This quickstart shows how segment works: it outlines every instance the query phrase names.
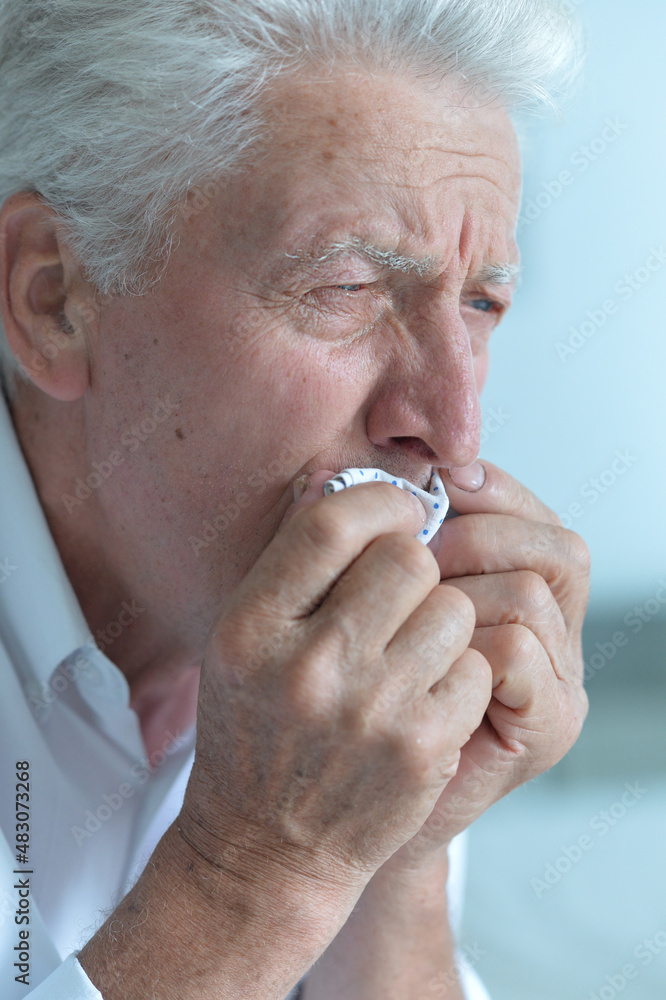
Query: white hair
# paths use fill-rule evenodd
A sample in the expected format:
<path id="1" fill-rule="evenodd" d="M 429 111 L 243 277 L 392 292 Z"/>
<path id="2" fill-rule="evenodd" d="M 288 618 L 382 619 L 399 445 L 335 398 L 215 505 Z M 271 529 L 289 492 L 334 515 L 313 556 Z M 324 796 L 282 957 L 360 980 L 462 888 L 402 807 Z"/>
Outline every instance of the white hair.
<path id="1" fill-rule="evenodd" d="M 568 5 L 558 0 L 0 0 L 0 205 L 15 191 L 36 191 L 57 213 L 62 235 L 101 295 L 140 294 L 158 279 L 172 249 L 179 205 L 196 187 L 237 168 L 267 133 L 260 96 L 279 75 L 308 71 L 332 72 L 339 63 L 373 71 L 409 70 L 436 79 L 447 76 L 499 98 L 511 114 L 555 109 L 572 82 L 580 60 L 580 37 Z M 0 334 L 0 356 L 6 372 L 14 363 Z"/>

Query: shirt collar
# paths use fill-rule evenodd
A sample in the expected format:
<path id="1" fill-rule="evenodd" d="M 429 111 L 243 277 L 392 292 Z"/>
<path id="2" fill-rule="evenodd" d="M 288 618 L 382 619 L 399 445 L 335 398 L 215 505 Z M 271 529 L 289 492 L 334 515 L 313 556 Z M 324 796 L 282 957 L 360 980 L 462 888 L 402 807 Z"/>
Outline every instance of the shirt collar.
<path id="1" fill-rule="evenodd" d="M 0 392 L 0 468 L 2 472 L 2 487 L 0 491 L 0 635 L 12 660 L 21 671 L 29 671 L 39 683 L 46 683 L 59 664 L 74 651 L 91 640 L 91 634 L 64 568 L 19 444 L 6 400 Z"/>

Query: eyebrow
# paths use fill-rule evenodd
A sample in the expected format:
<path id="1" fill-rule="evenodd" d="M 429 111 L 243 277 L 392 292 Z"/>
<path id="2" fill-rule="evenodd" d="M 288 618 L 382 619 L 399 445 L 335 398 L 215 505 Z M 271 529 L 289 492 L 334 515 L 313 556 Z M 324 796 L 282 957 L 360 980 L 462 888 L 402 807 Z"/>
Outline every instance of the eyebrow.
<path id="1" fill-rule="evenodd" d="M 521 268 L 519 264 L 505 263 L 499 264 L 490 264 L 483 267 L 477 275 L 477 280 L 483 283 L 499 285 L 508 285 L 518 281 L 521 275 Z"/>
<path id="2" fill-rule="evenodd" d="M 354 253 L 383 268 L 407 274 L 415 274 L 422 277 L 432 273 L 438 265 L 438 258 L 433 255 L 414 257 L 395 250 L 383 249 L 358 237 L 354 237 L 347 240 L 333 243 L 327 247 L 316 250 L 298 250 L 293 253 L 286 253 L 287 257 L 304 266 L 315 269 L 349 253 Z M 521 270 L 520 265 L 508 263 L 485 264 L 473 279 L 483 283 L 498 285 L 509 285 L 519 278 Z"/>

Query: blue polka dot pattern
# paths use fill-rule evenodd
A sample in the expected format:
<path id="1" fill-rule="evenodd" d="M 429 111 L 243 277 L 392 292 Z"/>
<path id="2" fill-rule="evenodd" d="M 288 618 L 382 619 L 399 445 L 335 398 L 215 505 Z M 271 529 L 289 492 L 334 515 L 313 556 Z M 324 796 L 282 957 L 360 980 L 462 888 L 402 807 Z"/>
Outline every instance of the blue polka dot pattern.
<path id="1" fill-rule="evenodd" d="M 324 493 L 327 495 L 372 479 L 388 483 L 410 492 L 421 500 L 427 512 L 426 526 L 415 536 L 425 544 L 433 537 L 443 523 L 450 503 L 438 472 L 433 472 L 428 490 L 424 490 L 404 479 L 395 478 L 381 469 L 345 469 L 324 484 Z"/>

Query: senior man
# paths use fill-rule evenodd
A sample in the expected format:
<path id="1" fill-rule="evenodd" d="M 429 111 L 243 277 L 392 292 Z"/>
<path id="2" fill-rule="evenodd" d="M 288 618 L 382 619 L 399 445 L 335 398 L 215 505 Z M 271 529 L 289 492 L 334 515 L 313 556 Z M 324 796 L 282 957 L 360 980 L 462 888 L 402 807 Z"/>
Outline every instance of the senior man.
<path id="1" fill-rule="evenodd" d="M 3 955 L 2 996 L 119 1000 L 280 1000 L 302 980 L 305 1000 L 481 996 L 469 975 L 460 982 L 447 904 L 448 846 L 488 805 L 557 761 L 573 745 L 586 712 L 579 639 L 587 592 L 587 550 L 536 497 L 497 466 L 477 462 L 489 336 L 509 307 L 519 263 L 514 236 L 520 193 L 520 159 L 510 111 L 548 99 L 576 61 L 576 33 L 559 5 L 539 0 L 134 0 L 4 0 L 1 23 L 2 61 L 0 263 L 7 415 L 4 430 L 1 616 L 3 689 Z M 349 466 L 380 469 L 424 488 L 439 469 L 457 517 L 446 522 L 428 547 L 418 540 L 426 515 L 419 499 L 387 482 L 368 483 L 323 496 L 323 482 Z"/>

